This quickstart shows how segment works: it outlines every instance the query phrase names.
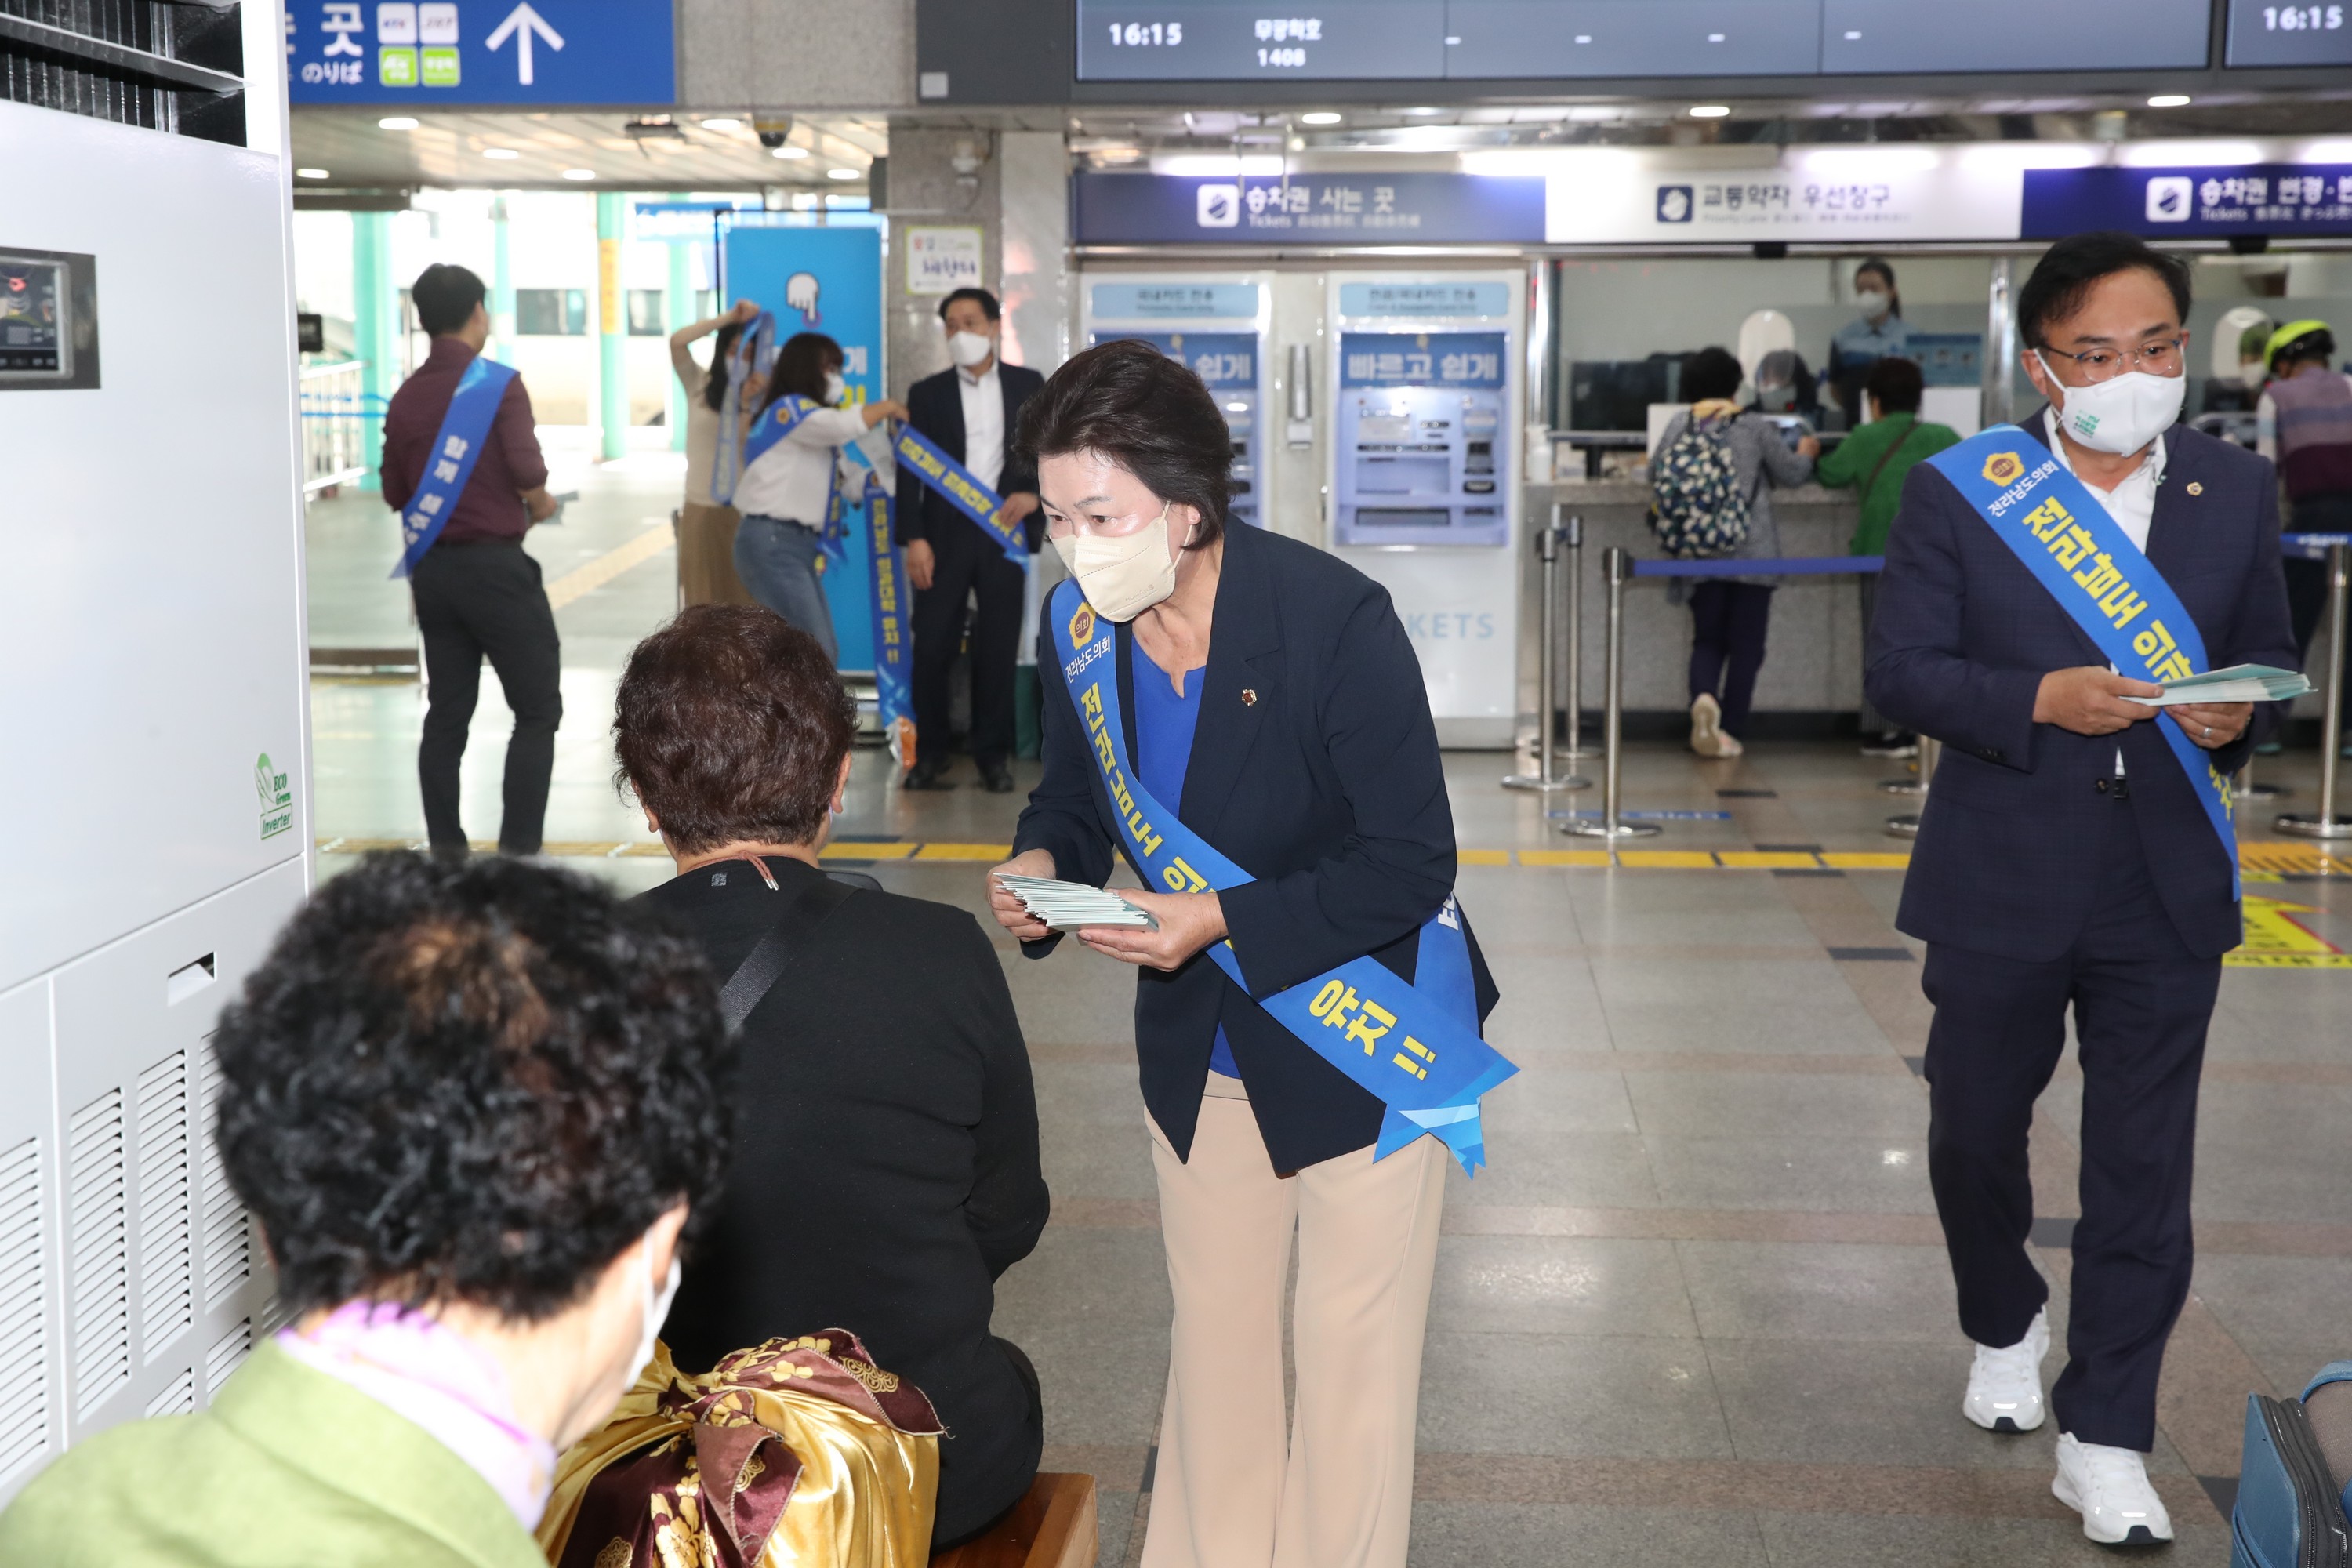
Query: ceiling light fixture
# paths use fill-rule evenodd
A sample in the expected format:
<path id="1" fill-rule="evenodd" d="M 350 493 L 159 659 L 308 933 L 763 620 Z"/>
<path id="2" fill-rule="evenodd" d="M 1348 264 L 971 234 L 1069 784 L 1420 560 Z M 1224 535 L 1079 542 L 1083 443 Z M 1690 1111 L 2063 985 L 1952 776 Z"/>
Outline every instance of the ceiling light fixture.
<path id="1" fill-rule="evenodd" d="M 1312 126 L 1328 126 L 1342 123 L 1345 116 L 1336 111 L 1312 111 L 1300 115 L 1300 123 Z"/>
<path id="2" fill-rule="evenodd" d="M 709 118 L 698 121 L 703 129 L 717 132 L 732 132 L 741 129 L 741 121 L 735 118 Z"/>
<path id="3" fill-rule="evenodd" d="M 1435 107 L 1414 107 L 1405 109 L 1402 112 L 1408 116 L 1422 117 L 1435 116 L 1445 112 L 1443 109 Z"/>
<path id="4" fill-rule="evenodd" d="M 584 168 L 573 168 L 562 171 L 562 177 L 567 181 L 583 182 L 593 181 L 598 177 L 596 170 Z"/>
<path id="5" fill-rule="evenodd" d="M 483 149 L 482 155 L 487 159 L 504 161 L 519 159 L 521 155 L 520 152 L 511 148 L 499 147 L 491 147 Z"/>
<path id="6" fill-rule="evenodd" d="M 827 178 L 838 181 L 854 181 L 862 177 L 862 172 L 855 168 L 842 167 L 836 167 L 827 170 Z"/>
<path id="7" fill-rule="evenodd" d="M 804 159 L 810 155 L 809 150 L 799 146 L 787 145 L 772 149 L 772 156 L 780 159 L 791 160 Z"/>
<path id="8" fill-rule="evenodd" d="M 1687 111 L 1689 117 L 1699 119 L 1720 119 L 1728 117 L 1731 111 L 1728 106 L 1717 105 L 1692 106 Z"/>
<path id="9" fill-rule="evenodd" d="M 295 170 L 298 177 L 314 180 L 323 180 L 330 177 L 330 171 L 319 168 L 305 167 Z"/>
<path id="10" fill-rule="evenodd" d="M 2188 107 L 2193 101 L 2189 94 L 2168 93 L 2151 96 L 2147 101 L 2148 107 L 2154 109 L 2171 109 Z"/>
<path id="11" fill-rule="evenodd" d="M 378 120 L 379 128 L 388 131 L 405 132 L 416 130 L 420 122 L 416 118 L 409 116 L 388 116 Z"/>

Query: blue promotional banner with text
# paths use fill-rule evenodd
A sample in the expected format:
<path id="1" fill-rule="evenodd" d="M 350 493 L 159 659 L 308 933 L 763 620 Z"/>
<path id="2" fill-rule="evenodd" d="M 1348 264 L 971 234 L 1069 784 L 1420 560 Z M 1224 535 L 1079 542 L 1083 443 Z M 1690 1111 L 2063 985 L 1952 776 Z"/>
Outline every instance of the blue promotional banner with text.
<path id="1" fill-rule="evenodd" d="M 289 0 L 286 18 L 289 100 L 297 105 L 399 106 L 420 111 L 473 106 L 670 105 L 676 100 L 675 19 L 670 0 Z"/>

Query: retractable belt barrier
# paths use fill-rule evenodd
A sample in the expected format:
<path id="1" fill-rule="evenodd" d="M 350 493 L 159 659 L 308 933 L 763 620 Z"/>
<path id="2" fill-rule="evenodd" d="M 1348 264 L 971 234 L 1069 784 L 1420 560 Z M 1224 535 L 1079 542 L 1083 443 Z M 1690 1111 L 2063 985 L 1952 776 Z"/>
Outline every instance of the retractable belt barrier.
<path id="1" fill-rule="evenodd" d="M 1608 586 L 1606 634 L 1602 804 L 1599 818 L 1572 820 L 1561 826 L 1561 833 L 1611 842 L 1655 835 L 1663 830 L 1655 822 L 1624 822 L 1621 813 L 1623 608 L 1624 584 L 1633 577 L 1675 577 L 1690 579 L 1756 576 L 1868 575 L 1884 570 L 1884 555 L 1785 558 L 1636 559 L 1621 547 L 1612 547 L 1604 552 L 1604 574 Z"/>

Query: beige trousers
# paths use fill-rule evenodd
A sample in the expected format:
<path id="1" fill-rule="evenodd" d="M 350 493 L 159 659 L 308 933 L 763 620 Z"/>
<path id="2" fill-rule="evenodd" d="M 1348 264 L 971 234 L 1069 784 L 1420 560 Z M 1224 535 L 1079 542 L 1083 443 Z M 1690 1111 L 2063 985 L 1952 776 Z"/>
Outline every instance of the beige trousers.
<path id="1" fill-rule="evenodd" d="M 733 564 L 733 545 L 740 515 L 732 508 L 688 501 L 683 504 L 677 526 L 677 563 L 684 604 L 751 605 L 757 603 L 740 580 Z"/>
<path id="2" fill-rule="evenodd" d="M 1408 1550 L 1421 1359 L 1444 1193 L 1445 1152 L 1428 1137 L 1375 1164 L 1370 1147 L 1278 1178 L 1245 1099 L 1205 1098 L 1189 1163 L 1179 1160 L 1156 1125 L 1150 1129 L 1174 1307 L 1171 1364 L 1143 1568 L 1403 1568 Z M 1297 1375 L 1296 1418 L 1286 1420 L 1282 1304 L 1295 1227 L 1299 1258 L 1292 1336 Z"/>

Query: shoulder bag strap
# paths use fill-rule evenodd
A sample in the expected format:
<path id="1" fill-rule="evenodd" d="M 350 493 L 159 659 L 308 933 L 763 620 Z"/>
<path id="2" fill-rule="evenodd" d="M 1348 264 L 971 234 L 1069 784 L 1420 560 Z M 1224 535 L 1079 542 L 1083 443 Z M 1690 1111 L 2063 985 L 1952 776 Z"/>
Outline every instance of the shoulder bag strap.
<path id="1" fill-rule="evenodd" d="M 1914 424 L 1893 444 L 1883 453 L 1858 493 L 1858 503 L 1866 505 L 1879 479 L 1893 457 L 1905 446 L 1920 426 L 1916 417 Z"/>
<path id="2" fill-rule="evenodd" d="M 719 1001 L 729 1029 L 737 1029 L 782 975 L 809 939 L 857 889 L 824 877 L 812 884 L 796 897 L 725 983 Z"/>

